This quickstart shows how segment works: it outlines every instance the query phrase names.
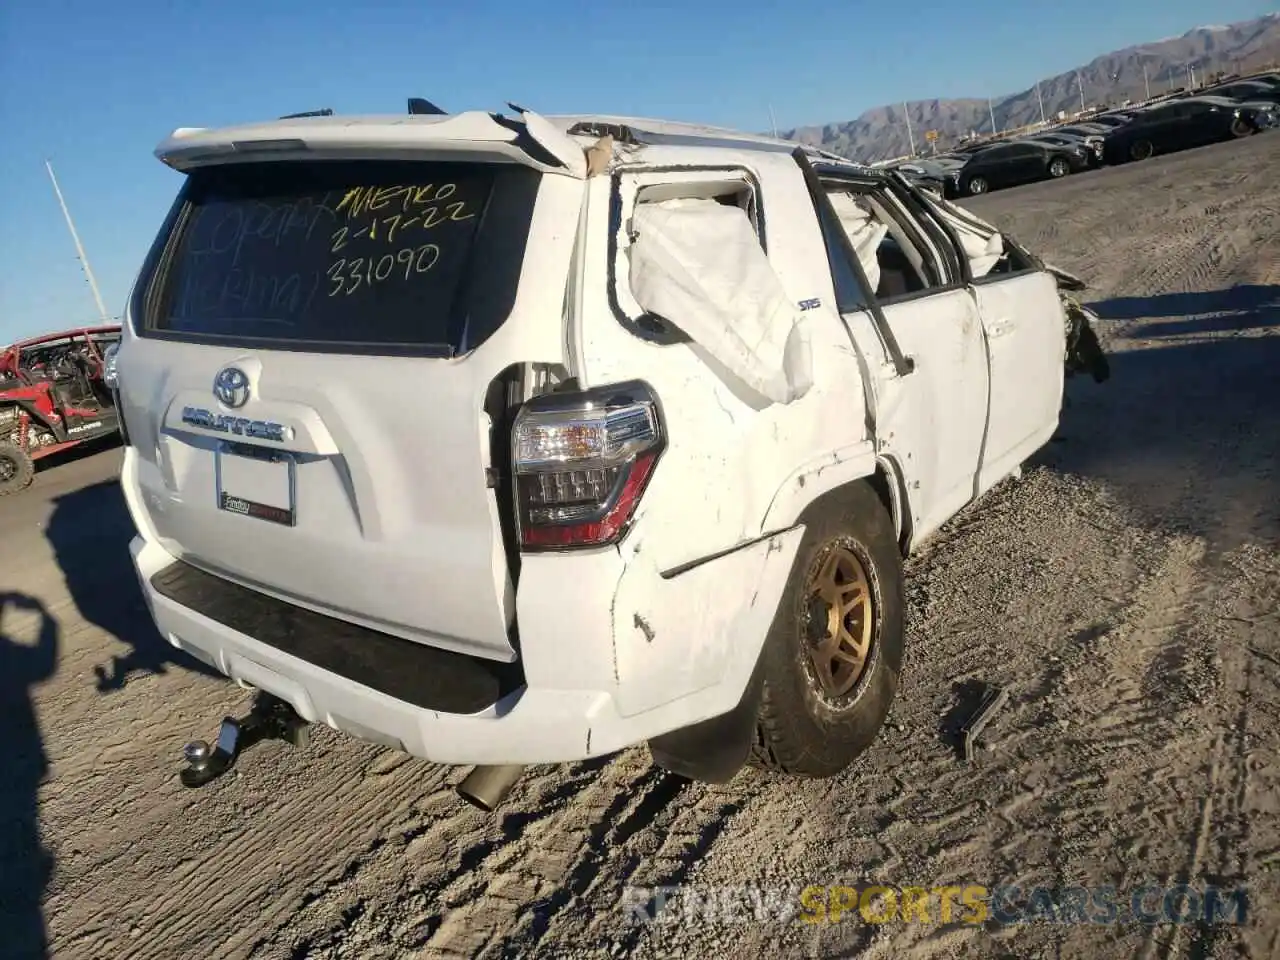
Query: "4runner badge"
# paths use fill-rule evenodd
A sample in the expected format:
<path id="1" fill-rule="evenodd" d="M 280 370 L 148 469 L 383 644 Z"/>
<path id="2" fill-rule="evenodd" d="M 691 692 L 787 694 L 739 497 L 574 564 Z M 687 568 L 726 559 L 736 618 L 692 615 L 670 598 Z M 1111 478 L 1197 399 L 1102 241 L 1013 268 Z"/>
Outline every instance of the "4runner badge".
<path id="1" fill-rule="evenodd" d="M 206 409 L 187 406 L 183 408 L 181 419 L 183 423 L 207 430 L 252 438 L 280 442 L 284 442 L 292 437 L 292 429 L 276 422 L 216 414 Z"/>

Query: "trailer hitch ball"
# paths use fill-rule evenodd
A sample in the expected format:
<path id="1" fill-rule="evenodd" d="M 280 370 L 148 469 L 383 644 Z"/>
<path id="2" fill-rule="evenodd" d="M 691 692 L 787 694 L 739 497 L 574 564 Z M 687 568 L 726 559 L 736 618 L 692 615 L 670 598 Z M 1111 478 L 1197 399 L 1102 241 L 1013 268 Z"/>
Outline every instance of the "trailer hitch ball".
<path id="1" fill-rule="evenodd" d="M 211 753 L 210 745 L 204 740 L 194 740 L 185 745 L 183 754 L 189 768 L 198 772 L 202 772 L 207 768 Z"/>
<path id="2" fill-rule="evenodd" d="M 267 739 L 281 739 L 296 747 L 305 747 L 308 741 L 307 722 L 297 715 L 290 705 L 272 695 L 260 694 L 248 715 L 242 718 L 224 717 L 214 746 L 203 740 L 188 741 L 183 750 L 186 767 L 180 771 L 181 782 L 188 787 L 202 786 L 227 772 L 246 749 Z"/>

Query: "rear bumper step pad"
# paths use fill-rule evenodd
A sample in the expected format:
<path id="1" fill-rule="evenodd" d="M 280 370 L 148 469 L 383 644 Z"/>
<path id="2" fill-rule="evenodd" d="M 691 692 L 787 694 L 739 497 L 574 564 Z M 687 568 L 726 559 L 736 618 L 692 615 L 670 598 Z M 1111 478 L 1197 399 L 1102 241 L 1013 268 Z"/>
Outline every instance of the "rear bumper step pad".
<path id="1" fill-rule="evenodd" d="M 491 661 L 430 647 L 301 608 L 223 579 L 179 560 L 151 577 L 152 587 L 166 598 L 253 639 L 337 675 L 420 708 L 458 714 L 479 713 L 525 683 L 520 664 Z"/>

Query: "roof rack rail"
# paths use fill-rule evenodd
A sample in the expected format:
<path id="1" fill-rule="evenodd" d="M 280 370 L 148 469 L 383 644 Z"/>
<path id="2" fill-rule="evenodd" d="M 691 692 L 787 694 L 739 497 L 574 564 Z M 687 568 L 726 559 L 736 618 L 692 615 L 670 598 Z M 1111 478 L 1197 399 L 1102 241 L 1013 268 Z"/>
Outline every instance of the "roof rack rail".
<path id="1" fill-rule="evenodd" d="M 408 113 L 411 115 L 448 115 L 446 111 L 433 103 L 423 98 L 412 97 L 408 99 Z"/>
<path id="2" fill-rule="evenodd" d="M 324 108 L 319 110 L 309 111 L 290 114 L 280 117 L 280 119 L 291 119 L 315 117 L 332 116 L 334 112 L 332 108 Z"/>
<path id="3" fill-rule="evenodd" d="M 586 120 L 574 124 L 566 131 L 569 135 L 598 137 L 609 135 L 617 142 L 633 146 L 680 146 L 729 147 L 739 149 L 792 154 L 799 145 L 811 156 L 832 162 L 858 166 L 864 166 L 856 161 L 812 146 L 785 141 L 748 139 L 746 134 L 742 139 L 729 135 L 660 133 L 636 128 L 627 124 L 602 121 Z"/>

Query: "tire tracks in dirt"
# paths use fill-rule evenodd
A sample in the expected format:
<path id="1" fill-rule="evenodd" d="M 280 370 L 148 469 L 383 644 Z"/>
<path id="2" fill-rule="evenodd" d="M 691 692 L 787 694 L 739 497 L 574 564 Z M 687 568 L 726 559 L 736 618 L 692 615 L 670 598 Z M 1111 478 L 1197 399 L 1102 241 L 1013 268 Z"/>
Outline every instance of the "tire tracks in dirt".
<path id="1" fill-rule="evenodd" d="M 1278 691 L 1279 675 L 1259 669 L 1269 655 L 1257 647 L 1263 643 L 1276 650 L 1276 631 L 1258 624 L 1277 612 L 1276 600 L 1280 595 L 1280 564 L 1256 548 L 1246 547 L 1232 555 L 1207 557 L 1202 583 L 1232 582 L 1238 589 L 1230 593 L 1203 588 L 1188 633 L 1195 643 L 1212 651 L 1223 693 L 1201 719 L 1212 743 L 1201 771 L 1204 780 L 1182 870 L 1158 878 L 1163 885 L 1195 884 L 1202 878 L 1227 891 L 1246 885 L 1257 867 L 1253 823 L 1259 805 L 1277 812 L 1271 789 L 1259 788 L 1254 747 L 1260 736 L 1276 743 L 1274 722 L 1258 727 L 1253 716 L 1255 701 L 1271 702 Z M 1193 925 L 1176 926 L 1162 939 L 1152 930 L 1142 944 L 1141 960 L 1148 960 L 1162 950 L 1167 956 L 1184 951 L 1193 958 L 1216 956 L 1227 950 L 1241 958 L 1274 956 L 1274 943 L 1259 950 L 1262 939 L 1254 929 L 1210 923 L 1208 904 L 1200 902 L 1201 916 Z M 1230 910 L 1233 903 L 1224 897 L 1223 908 Z"/>
<path id="2" fill-rule="evenodd" d="M 516 857 L 461 877 L 440 893 L 443 906 L 452 908 L 442 924 L 422 943 L 427 955 L 481 957 L 507 954 L 505 943 L 527 931 L 523 950 L 535 951 L 559 911 L 588 888 L 608 856 L 610 843 L 624 842 L 629 834 L 647 825 L 655 809 L 676 797 L 669 786 L 679 782 L 653 767 L 636 769 L 643 758 L 636 756 L 594 781 L 576 798 L 572 808 Z"/>
<path id="3" fill-rule="evenodd" d="M 511 794 L 503 813 L 495 817 L 460 806 L 451 788 L 442 792 L 439 814 L 375 838 L 359 868 L 334 877 L 284 916 L 282 923 L 249 952 L 253 957 L 322 956 L 353 950 L 364 956 L 399 956 L 412 951 L 429 951 L 433 938 L 452 909 L 459 908 L 480 882 L 489 877 L 512 877 L 525 857 L 535 857 L 542 844 L 575 815 L 584 798 L 603 787 L 602 779 L 620 788 L 620 774 L 596 762 L 531 770 Z M 333 923 L 335 915 L 346 922 Z"/>

